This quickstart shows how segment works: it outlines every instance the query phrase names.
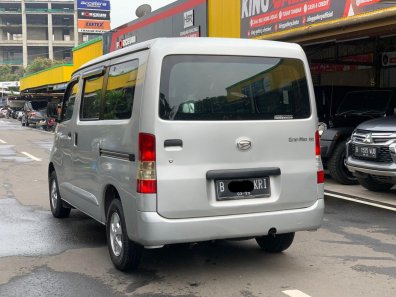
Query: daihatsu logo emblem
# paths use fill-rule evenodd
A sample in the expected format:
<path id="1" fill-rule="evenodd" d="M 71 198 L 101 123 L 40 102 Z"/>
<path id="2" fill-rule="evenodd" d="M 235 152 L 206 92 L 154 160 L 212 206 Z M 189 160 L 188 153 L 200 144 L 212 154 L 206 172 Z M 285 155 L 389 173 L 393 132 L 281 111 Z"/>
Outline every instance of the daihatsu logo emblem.
<path id="1" fill-rule="evenodd" d="M 373 143 L 372 134 L 370 133 L 371 134 L 367 134 L 365 138 L 363 139 L 363 143 Z"/>
<path id="2" fill-rule="evenodd" d="M 239 139 L 241 140 L 237 140 L 237 145 L 238 149 L 242 151 L 246 151 L 250 149 L 252 145 L 251 141 L 247 139 Z"/>

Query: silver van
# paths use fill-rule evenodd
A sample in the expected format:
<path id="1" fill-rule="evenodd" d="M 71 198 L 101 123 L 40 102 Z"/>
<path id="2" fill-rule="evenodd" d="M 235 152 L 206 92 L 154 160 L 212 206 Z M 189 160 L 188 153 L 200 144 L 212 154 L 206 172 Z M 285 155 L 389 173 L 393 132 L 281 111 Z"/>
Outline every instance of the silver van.
<path id="1" fill-rule="evenodd" d="M 287 43 L 237 39 L 195 38 L 160 38 L 122 49 L 89 62 L 74 73 L 65 93 L 51 154 L 48 173 L 51 211 L 56 218 L 68 217 L 71 208 L 76 208 L 105 225 L 110 256 L 115 266 L 122 271 L 137 267 L 144 248 L 158 248 L 170 244 L 237 238 L 255 238 L 261 248 L 269 252 L 282 252 L 291 245 L 296 231 L 317 229 L 321 224 L 324 210 L 323 187 L 324 177 L 320 154 L 320 149 L 314 93 L 306 56 L 299 45 Z"/>

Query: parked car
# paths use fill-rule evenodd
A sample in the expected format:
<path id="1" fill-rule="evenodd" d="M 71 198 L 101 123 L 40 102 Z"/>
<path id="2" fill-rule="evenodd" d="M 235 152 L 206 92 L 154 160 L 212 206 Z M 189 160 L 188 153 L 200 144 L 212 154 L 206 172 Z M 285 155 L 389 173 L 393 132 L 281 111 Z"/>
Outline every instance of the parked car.
<path id="1" fill-rule="evenodd" d="M 20 110 L 16 112 L 16 119 L 20 121 L 21 121 L 22 117 L 24 113 L 23 110 Z"/>
<path id="2" fill-rule="evenodd" d="M 235 238 L 254 238 L 263 250 L 274 253 L 283 252 L 293 243 L 295 231 L 314 230 L 321 226 L 324 207 L 323 191 L 324 175 L 321 161 L 316 109 L 313 86 L 305 53 L 298 44 L 240 39 L 192 38 L 163 38 L 140 43 L 103 56 L 84 65 L 74 73 L 64 96 L 61 115 L 50 157 L 48 172 L 50 206 L 53 216 L 59 218 L 68 216 L 73 206 L 105 225 L 109 253 L 114 265 L 121 270 L 137 267 L 144 247 L 159 248 L 169 244 Z"/>
<path id="3" fill-rule="evenodd" d="M 381 118 L 367 121 L 359 125 L 353 133 L 351 139 L 347 143 L 347 160 L 346 165 L 350 171 L 354 174 L 361 185 L 371 191 L 385 191 L 396 185 L 396 115 L 391 117 Z"/>
<path id="4" fill-rule="evenodd" d="M 44 126 L 46 125 L 46 121 L 47 115 L 46 117 L 48 101 L 44 100 L 39 100 L 41 101 L 26 101 L 24 106 L 23 109 L 24 112 L 21 120 L 22 126 L 37 125 Z"/>
<path id="5" fill-rule="evenodd" d="M 21 111 L 22 111 L 23 107 L 16 107 L 12 108 L 12 110 L 10 116 L 11 117 L 15 119 L 17 119 L 18 112 Z"/>
<path id="6" fill-rule="evenodd" d="M 340 104 L 336 113 L 330 119 L 327 123 L 322 123 L 319 125 L 321 148 L 321 154 L 324 165 L 333 179 L 342 184 L 357 184 L 356 178 L 348 169 L 345 165 L 346 155 L 346 143 L 356 126 L 361 123 L 370 119 L 392 115 L 394 114 L 396 92 L 393 90 L 362 90 L 347 93 Z"/>
<path id="7" fill-rule="evenodd" d="M 0 117 L 3 117 L 4 118 L 9 116 L 9 109 L 8 107 L 4 107 L 0 109 Z"/>

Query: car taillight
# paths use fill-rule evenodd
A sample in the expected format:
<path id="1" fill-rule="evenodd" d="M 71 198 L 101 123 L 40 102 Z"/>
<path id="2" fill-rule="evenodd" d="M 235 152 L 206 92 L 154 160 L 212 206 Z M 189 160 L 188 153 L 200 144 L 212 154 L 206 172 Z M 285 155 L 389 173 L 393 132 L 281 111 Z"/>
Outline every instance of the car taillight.
<path id="1" fill-rule="evenodd" d="M 141 133 L 139 135 L 139 154 L 137 178 L 137 193 L 153 194 L 157 192 L 156 167 L 156 155 L 155 136 L 151 134 Z"/>
<path id="2" fill-rule="evenodd" d="M 315 151 L 317 166 L 317 184 L 321 184 L 324 183 L 325 176 L 324 174 L 323 165 L 321 159 L 320 139 L 319 133 L 320 132 L 316 131 L 315 136 Z"/>

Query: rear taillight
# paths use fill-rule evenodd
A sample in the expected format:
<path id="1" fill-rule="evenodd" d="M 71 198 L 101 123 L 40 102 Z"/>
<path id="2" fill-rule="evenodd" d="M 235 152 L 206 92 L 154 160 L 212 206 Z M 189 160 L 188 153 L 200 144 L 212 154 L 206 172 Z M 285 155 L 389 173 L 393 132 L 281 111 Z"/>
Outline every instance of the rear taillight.
<path id="1" fill-rule="evenodd" d="M 152 194 L 157 192 L 156 167 L 156 155 L 155 136 L 151 134 L 141 133 L 139 135 L 139 154 L 137 178 L 137 192 L 139 193 Z"/>
<path id="2" fill-rule="evenodd" d="M 317 183 L 320 184 L 324 183 L 325 176 L 324 175 L 323 165 L 321 159 L 321 158 L 320 139 L 318 130 L 317 132 L 316 130 L 315 137 L 315 151 L 317 166 Z"/>

